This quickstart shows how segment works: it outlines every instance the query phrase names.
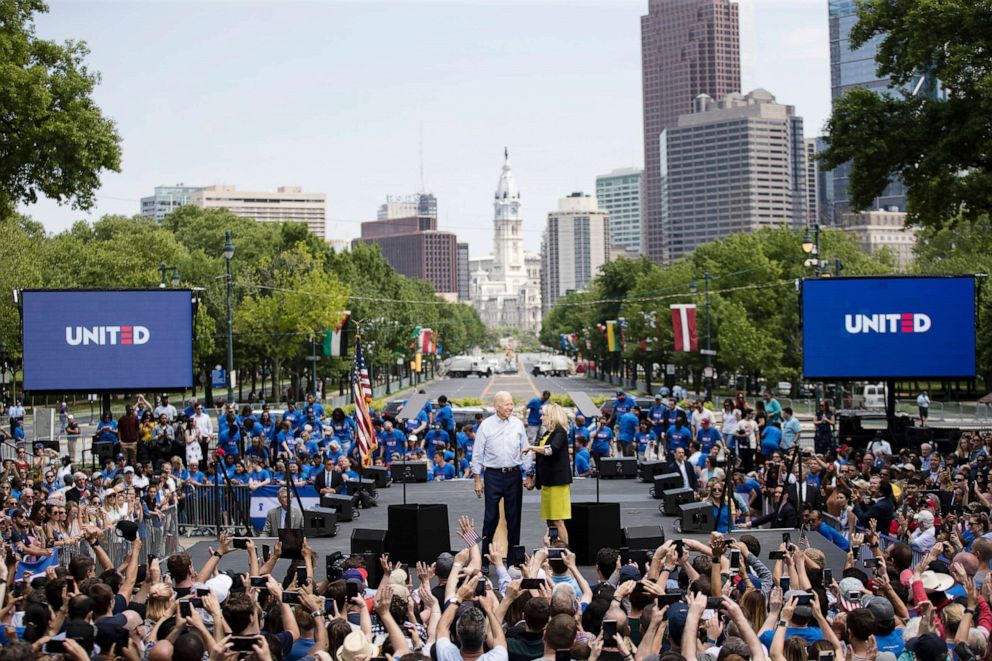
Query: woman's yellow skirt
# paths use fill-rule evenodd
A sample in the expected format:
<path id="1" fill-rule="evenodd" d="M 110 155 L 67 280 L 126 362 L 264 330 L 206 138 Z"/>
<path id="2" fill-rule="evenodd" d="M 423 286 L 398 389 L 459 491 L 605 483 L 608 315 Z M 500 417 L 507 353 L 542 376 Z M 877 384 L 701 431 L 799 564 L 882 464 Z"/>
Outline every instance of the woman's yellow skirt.
<path id="1" fill-rule="evenodd" d="M 571 509 L 570 486 L 569 484 L 554 486 L 545 486 L 541 488 L 541 517 L 545 520 L 569 520 L 571 517 Z"/>

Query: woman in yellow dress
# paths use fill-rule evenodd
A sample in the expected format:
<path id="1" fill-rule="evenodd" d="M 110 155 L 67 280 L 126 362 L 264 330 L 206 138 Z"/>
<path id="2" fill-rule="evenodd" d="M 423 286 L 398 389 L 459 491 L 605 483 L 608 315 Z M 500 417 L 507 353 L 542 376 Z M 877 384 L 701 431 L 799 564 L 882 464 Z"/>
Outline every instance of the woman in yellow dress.
<path id="1" fill-rule="evenodd" d="M 540 440 L 538 444 L 527 448 L 525 452 L 533 452 L 535 459 L 535 486 L 541 489 L 541 517 L 546 520 L 548 526 L 557 528 L 559 537 L 567 546 L 568 534 L 564 523 L 571 518 L 570 484 L 572 480 L 571 463 L 568 446 L 568 419 L 565 411 L 559 404 L 549 403 L 542 408 L 542 424 L 547 433 Z"/>

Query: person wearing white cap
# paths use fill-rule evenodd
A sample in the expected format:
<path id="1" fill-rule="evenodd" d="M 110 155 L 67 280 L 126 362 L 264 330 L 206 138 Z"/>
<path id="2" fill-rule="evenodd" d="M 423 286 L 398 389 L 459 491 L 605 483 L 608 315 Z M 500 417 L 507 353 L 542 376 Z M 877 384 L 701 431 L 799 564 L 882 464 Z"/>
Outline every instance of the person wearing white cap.
<path id="1" fill-rule="evenodd" d="M 917 513 L 914 518 L 917 523 L 917 529 L 910 534 L 910 544 L 925 551 L 929 551 L 936 543 L 934 523 L 934 514 L 928 510 L 924 509 Z"/>

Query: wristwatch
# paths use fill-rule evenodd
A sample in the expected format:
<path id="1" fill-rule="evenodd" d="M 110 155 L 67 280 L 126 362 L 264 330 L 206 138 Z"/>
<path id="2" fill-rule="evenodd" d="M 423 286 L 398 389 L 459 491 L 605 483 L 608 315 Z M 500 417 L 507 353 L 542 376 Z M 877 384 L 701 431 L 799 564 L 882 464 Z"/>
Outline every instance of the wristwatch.
<path id="1" fill-rule="evenodd" d="M 315 619 L 319 617 L 323 617 L 324 613 L 320 610 L 316 610 L 310 613 L 311 617 Z"/>
<path id="2" fill-rule="evenodd" d="M 222 558 L 223 554 L 219 551 L 215 551 L 211 554 L 215 557 L 218 558 Z"/>
<path id="3" fill-rule="evenodd" d="M 777 624 L 777 627 L 788 627 L 788 622 L 785 620 L 779 620 Z"/>

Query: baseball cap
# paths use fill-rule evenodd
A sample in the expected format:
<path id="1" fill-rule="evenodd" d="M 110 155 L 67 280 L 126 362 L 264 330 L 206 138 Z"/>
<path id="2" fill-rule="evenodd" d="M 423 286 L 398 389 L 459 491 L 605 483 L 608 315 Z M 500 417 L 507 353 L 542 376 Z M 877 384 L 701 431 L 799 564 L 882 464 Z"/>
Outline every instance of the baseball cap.
<path id="1" fill-rule="evenodd" d="M 205 587 L 209 589 L 217 600 L 218 604 L 222 604 L 228 597 L 234 580 L 227 574 L 218 574 L 205 583 Z"/>
<path id="2" fill-rule="evenodd" d="M 894 609 L 891 603 L 887 598 L 879 596 L 870 596 L 865 601 L 864 605 L 873 615 L 879 624 L 883 624 L 894 621 Z"/>
<path id="3" fill-rule="evenodd" d="M 619 585 L 626 581 L 639 581 L 641 578 L 641 574 L 638 568 L 632 565 L 624 565 L 619 572 Z"/>
<path id="4" fill-rule="evenodd" d="M 683 602 L 677 602 L 670 607 L 668 613 L 668 630 L 671 640 L 681 641 L 687 618 L 688 612 L 688 605 Z"/>
<path id="5" fill-rule="evenodd" d="M 346 581 L 356 581 L 364 584 L 365 579 L 361 572 L 357 569 L 353 568 L 347 570 L 342 573 L 341 578 Z"/>
<path id="6" fill-rule="evenodd" d="M 860 603 L 865 591 L 865 587 L 861 581 L 854 577 L 848 577 L 841 580 L 838 585 L 841 603 L 849 610 L 860 607 Z"/>
<path id="7" fill-rule="evenodd" d="M 127 466 L 123 468 L 123 473 L 134 473 L 134 468 L 131 466 Z"/>
<path id="8" fill-rule="evenodd" d="M 906 649 L 913 653 L 918 661 L 941 661 L 946 658 L 948 651 L 946 642 L 938 635 L 934 633 L 929 633 L 915 637 L 906 643 Z"/>

